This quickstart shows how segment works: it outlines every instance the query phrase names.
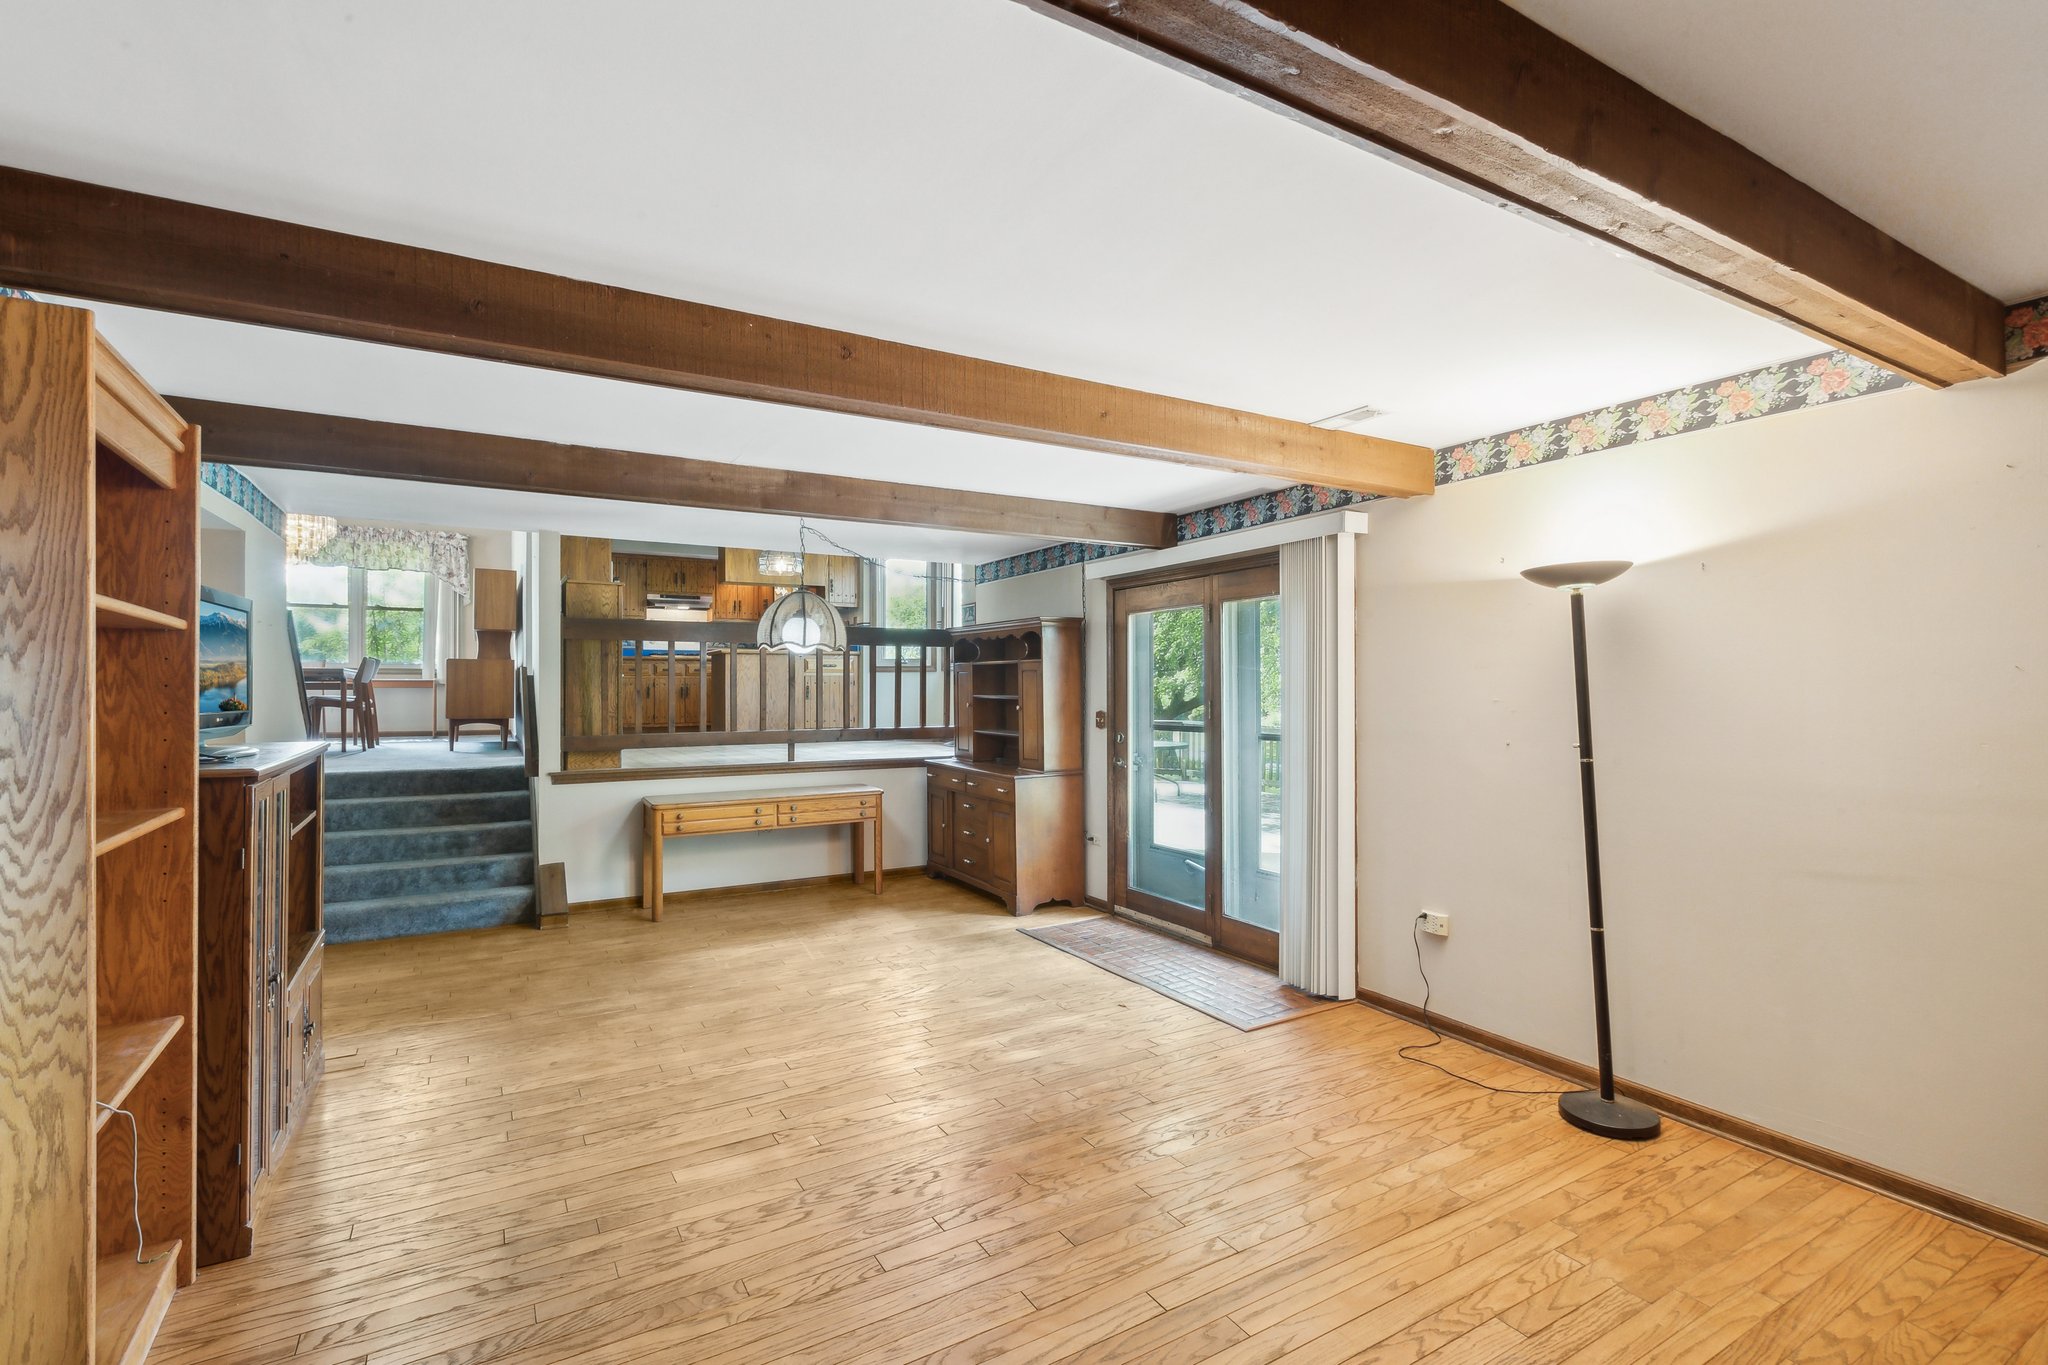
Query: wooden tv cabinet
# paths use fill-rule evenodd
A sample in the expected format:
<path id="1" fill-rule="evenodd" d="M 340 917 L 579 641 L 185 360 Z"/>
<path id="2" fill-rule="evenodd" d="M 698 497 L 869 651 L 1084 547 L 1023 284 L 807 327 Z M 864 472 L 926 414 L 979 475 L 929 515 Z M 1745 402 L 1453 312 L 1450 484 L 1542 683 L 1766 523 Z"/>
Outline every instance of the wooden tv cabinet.
<path id="1" fill-rule="evenodd" d="M 253 1223 L 263 1184 L 299 1128 L 324 1068 L 322 1012 L 325 741 L 259 744 L 255 758 L 200 770 L 199 872 L 198 1259 L 203 1266 L 250 1255 Z"/>

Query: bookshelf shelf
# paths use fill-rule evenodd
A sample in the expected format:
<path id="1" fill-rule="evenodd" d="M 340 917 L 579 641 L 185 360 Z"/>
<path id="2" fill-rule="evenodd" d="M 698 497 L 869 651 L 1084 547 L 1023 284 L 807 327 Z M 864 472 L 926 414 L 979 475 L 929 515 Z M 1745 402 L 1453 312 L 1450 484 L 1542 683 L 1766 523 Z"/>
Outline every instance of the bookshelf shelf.
<path id="1" fill-rule="evenodd" d="M 97 1037 L 95 1100 L 101 1105 L 119 1107 L 185 1024 L 182 1015 L 122 1025 L 101 1026 Z M 112 1116 L 108 1110 L 95 1107 L 95 1128 L 104 1126 Z"/>
<path id="2" fill-rule="evenodd" d="M 95 821 L 95 856 L 101 856 L 182 818 L 187 814 L 185 807 L 168 807 L 140 810 L 102 813 Z"/>
<path id="3" fill-rule="evenodd" d="M 101 629 L 126 630 L 166 630 L 185 631 L 189 627 L 185 620 L 173 615 L 141 606 L 104 594 L 96 594 L 94 600 L 96 623 Z"/>
<path id="4" fill-rule="evenodd" d="M 165 1316 L 176 1289 L 176 1274 L 182 1243 L 176 1240 L 144 1247 L 140 1260 L 131 1252 L 101 1258 L 96 1266 L 95 1365 L 134 1365 L 144 1359 Z"/>

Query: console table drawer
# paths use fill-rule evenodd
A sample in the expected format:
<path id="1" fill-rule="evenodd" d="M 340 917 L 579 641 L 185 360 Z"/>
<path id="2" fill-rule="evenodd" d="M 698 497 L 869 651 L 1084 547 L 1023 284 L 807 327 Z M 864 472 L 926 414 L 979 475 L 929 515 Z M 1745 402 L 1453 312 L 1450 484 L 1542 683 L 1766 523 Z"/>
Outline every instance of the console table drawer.
<path id="1" fill-rule="evenodd" d="M 777 816 L 777 822 L 784 826 L 823 824 L 840 824 L 873 818 L 874 812 L 872 807 L 807 807 L 802 810 L 792 810 Z"/>
<path id="2" fill-rule="evenodd" d="M 876 809 L 876 799 L 868 796 L 830 797 L 778 802 L 777 813 L 781 816 L 831 814 L 841 819 L 853 818 Z"/>
<path id="3" fill-rule="evenodd" d="M 773 808 L 769 807 L 764 815 L 738 814 L 718 816 L 663 816 L 661 823 L 661 833 L 663 837 L 776 827 L 778 820 Z"/>
<path id="4" fill-rule="evenodd" d="M 778 811 L 775 801 L 745 801 L 692 804 L 661 812 L 660 818 L 663 830 L 674 829 L 678 831 L 685 825 L 711 820 L 765 817 L 770 825 Z"/>

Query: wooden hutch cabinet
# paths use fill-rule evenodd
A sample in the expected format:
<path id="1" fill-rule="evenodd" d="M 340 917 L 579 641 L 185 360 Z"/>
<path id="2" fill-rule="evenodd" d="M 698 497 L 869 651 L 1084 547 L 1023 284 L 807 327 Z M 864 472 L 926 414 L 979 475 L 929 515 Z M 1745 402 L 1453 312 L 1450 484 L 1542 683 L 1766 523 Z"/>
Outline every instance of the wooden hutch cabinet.
<path id="1" fill-rule="evenodd" d="M 957 725 L 954 758 L 927 762 L 927 875 L 954 879 L 996 896 L 1019 916 L 1053 900 L 1079 906 L 1084 900 L 1083 788 L 1081 771 L 1082 623 L 1077 619 L 1036 619 L 956 629 L 951 650 Z"/>
<path id="2" fill-rule="evenodd" d="M 322 1026 L 324 783 L 324 741 L 260 744 L 256 757 L 230 765 L 202 768 L 200 776 L 200 889 L 198 1252 L 202 1266 L 250 1255 L 255 1209 L 264 1183 L 302 1121 L 325 1065 Z"/>

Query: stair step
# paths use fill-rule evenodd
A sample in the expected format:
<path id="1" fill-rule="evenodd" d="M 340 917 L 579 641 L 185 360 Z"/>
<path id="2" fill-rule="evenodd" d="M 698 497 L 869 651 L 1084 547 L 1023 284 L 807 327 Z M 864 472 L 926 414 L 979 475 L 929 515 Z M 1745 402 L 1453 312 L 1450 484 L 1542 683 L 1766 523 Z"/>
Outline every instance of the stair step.
<path id="1" fill-rule="evenodd" d="M 535 891 L 531 886 L 348 901 L 328 902 L 324 914 L 328 942 L 347 943 L 528 923 L 534 920 Z"/>
<path id="2" fill-rule="evenodd" d="M 327 775 L 327 791 L 330 799 L 346 799 L 424 795 L 446 795 L 526 790 L 528 780 L 522 763 L 514 762 L 484 766 L 436 768 L 352 770 L 330 766 Z"/>
<path id="3" fill-rule="evenodd" d="M 340 833 L 382 829 L 416 829 L 426 826 L 466 825 L 531 819 L 530 793 L 523 789 L 515 791 L 328 799 L 325 825 L 330 832 Z"/>
<path id="4" fill-rule="evenodd" d="M 359 864 L 425 860 L 463 856 L 478 856 L 533 852 L 533 833 L 530 819 L 406 829 L 376 829 L 329 833 L 326 844 L 326 862 L 329 869 Z"/>
<path id="5" fill-rule="evenodd" d="M 324 882 L 325 896 L 330 903 L 441 892 L 532 886 L 534 863 L 530 852 L 409 861 L 345 865 L 328 868 Z"/>

